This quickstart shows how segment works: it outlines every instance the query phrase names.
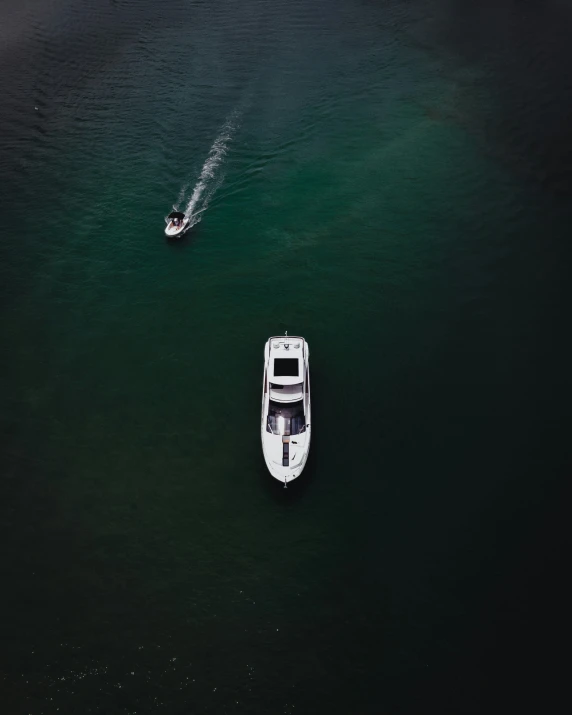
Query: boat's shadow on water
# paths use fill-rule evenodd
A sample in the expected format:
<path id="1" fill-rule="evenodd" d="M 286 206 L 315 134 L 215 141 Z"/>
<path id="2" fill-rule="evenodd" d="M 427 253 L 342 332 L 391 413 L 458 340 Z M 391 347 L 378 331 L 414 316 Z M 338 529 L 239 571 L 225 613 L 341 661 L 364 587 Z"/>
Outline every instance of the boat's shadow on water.
<path id="1" fill-rule="evenodd" d="M 185 250 L 194 245 L 199 236 L 199 231 L 200 221 L 186 231 L 180 236 L 171 237 L 164 235 L 165 242 L 170 249 L 176 251 L 180 251 Z"/>

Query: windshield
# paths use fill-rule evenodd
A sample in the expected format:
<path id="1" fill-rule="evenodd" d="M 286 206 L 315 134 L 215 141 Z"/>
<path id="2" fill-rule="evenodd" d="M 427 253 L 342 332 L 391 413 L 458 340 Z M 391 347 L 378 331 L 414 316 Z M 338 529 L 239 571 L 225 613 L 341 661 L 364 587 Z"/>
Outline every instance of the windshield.
<path id="1" fill-rule="evenodd" d="M 267 431 L 277 435 L 294 435 L 299 434 L 305 431 L 305 420 L 302 400 L 288 404 L 283 404 L 270 400 L 269 405 L 269 411 L 267 421 Z"/>
<path id="2" fill-rule="evenodd" d="M 283 376 L 299 377 L 299 360 L 296 358 L 274 358 L 274 374 L 276 377 Z"/>

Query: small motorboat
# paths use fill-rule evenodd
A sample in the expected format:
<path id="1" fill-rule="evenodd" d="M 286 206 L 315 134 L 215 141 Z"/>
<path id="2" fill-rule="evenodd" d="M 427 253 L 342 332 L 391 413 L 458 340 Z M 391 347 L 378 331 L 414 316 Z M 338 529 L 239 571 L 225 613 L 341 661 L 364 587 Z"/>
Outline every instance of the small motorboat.
<path id="1" fill-rule="evenodd" d="M 173 211 L 166 218 L 167 225 L 165 229 L 165 235 L 169 237 L 176 237 L 181 235 L 189 226 L 190 218 L 183 213 L 178 211 Z"/>
<path id="2" fill-rule="evenodd" d="M 286 332 L 286 336 L 272 337 L 266 342 L 264 353 L 264 369 L 261 423 L 261 437 L 263 453 L 269 473 L 286 486 L 288 482 L 300 476 L 304 468 L 309 453 L 311 432 L 310 421 L 311 414 L 310 395 L 309 346 L 303 337 L 289 337 Z"/>

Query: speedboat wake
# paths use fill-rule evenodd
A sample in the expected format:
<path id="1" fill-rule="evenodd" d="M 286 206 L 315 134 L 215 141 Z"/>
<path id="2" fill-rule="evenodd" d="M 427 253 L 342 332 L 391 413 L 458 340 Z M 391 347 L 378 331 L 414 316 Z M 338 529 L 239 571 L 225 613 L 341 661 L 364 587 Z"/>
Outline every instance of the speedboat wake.
<path id="1" fill-rule="evenodd" d="M 198 179 L 189 197 L 187 187 L 182 187 L 177 203 L 173 206 L 174 210 L 166 219 L 167 225 L 165 232 L 167 236 L 176 236 L 180 235 L 200 221 L 216 191 L 224 179 L 224 174 L 221 169 L 231 141 L 236 130 L 238 115 L 235 110 L 225 122 L 210 149 Z M 175 226 L 172 220 L 176 213 L 178 217 L 178 222 Z"/>

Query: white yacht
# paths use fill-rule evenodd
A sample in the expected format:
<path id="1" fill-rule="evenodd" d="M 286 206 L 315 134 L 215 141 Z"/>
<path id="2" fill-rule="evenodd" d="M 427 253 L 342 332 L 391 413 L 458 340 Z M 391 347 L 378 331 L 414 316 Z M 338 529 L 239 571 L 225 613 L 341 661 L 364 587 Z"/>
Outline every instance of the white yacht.
<path id="1" fill-rule="evenodd" d="M 261 423 L 261 436 L 264 458 L 271 475 L 286 485 L 290 481 L 298 477 L 303 470 L 309 453 L 311 431 L 309 353 L 309 347 L 304 338 L 288 336 L 286 332 L 286 336 L 272 337 L 266 342 L 264 353 L 264 370 Z"/>

